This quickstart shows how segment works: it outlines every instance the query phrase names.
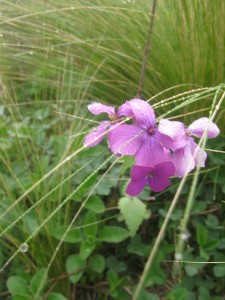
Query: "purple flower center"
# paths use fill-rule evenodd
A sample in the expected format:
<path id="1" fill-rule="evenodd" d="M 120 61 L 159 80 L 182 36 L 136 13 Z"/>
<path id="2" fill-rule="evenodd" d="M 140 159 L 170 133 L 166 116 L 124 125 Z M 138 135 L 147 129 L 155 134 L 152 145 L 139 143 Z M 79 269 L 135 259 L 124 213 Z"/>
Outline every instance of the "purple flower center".
<path id="1" fill-rule="evenodd" d="M 191 132 L 187 130 L 186 133 L 185 133 L 187 137 L 192 137 L 192 133 Z"/>
<path id="2" fill-rule="evenodd" d="M 112 121 L 117 121 L 118 119 L 117 115 L 109 114 L 108 113 L 108 118 Z"/>
<path id="3" fill-rule="evenodd" d="M 151 172 L 147 174 L 148 177 L 152 179 L 154 178 L 154 176 L 153 172 Z"/>
<path id="4" fill-rule="evenodd" d="M 152 128 L 147 131 L 149 135 L 153 135 L 155 132 L 156 131 Z"/>

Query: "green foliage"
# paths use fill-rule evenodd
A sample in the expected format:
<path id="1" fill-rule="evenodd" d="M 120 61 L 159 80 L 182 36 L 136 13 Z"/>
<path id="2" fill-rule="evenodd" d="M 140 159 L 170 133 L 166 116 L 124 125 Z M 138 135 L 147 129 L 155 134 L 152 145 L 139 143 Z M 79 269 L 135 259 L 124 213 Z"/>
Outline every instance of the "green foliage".
<path id="1" fill-rule="evenodd" d="M 125 239 L 128 238 L 129 234 L 128 231 L 123 228 L 115 226 L 105 226 L 104 228 L 99 231 L 98 238 L 99 240 L 110 243 L 119 243 Z"/>
<path id="2" fill-rule="evenodd" d="M 96 254 L 97 255 L 92 256 L 89 261 L 89 267 L 94 271 L 97 273 L 102 273 L 104 271 L 105 267 L 105 260 L 104 256 Z"/>
<path id="3" fill-rule="evenodd" d="M 124 197 L 119 200 L 118 206 L 119 204 L 120 211 L 125 221 L 130 232 L 131 237 L 135 235 L 139 227 L 148 214 L 146 207 L 146 205 L 137 198 L 131 197 Z"/>
<path id="4" fill-rule="evenodd" d="M 74 273 L 74 274 L 70 276 L 70 280 L 74 283 L 76 283 L 79 281 L 83 274 L 85 266 L 86 266 L 86 261 L 80 258 L 81 257 L 77 254 L 74 254 L 67 257 L 66 264 L 66 269 L 68 274 L 70 274 Z"/>
<path id="5" fill-rule="evenodd" d="M 40 293 L 46 283 L 47 279 L 47 270 L 44 268 L 42 268 L 33 276 L 30 283 L 30 287 L 31 293 L 35 296 Z"/>

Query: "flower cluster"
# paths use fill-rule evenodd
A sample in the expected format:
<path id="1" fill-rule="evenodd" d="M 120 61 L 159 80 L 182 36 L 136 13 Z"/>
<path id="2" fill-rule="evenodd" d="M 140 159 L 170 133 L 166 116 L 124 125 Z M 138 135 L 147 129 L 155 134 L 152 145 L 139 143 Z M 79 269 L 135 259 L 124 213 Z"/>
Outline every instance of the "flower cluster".
<path id="1" fill-rule="evenodd" d="M 118 156 L 123 155 L 134 156 L 135 160 L 135 164 L 131 171 L 131 178 L 126 191 L 130 196 L 135 196 L 141 192 L 147 183 L 154 192 L 159 192 L 163 190 L 172 183 L 168 178 L 172 176 L 183 177 L 197 166 L 204 167 L 207 156 L 206 152 L 196 144 L 194 137 L 201 138 L 206 131 L 207 138 L 215 138 L 219 133 L 219 129 L 216 124 L 209 120 L 209 118 L 204 117 L 197 120 L 187 127 L 182 122 L 165 119 L 161 119 L 157 127 L 155 114 L 153 109 L 146 101 L 136 98 L 126 102 L 118 108 L 117 113 L 114 107 L 95 102 L 87 106 L 91 114 L 98 115 L 104 113 L 108 114 L 108 120 L 100 122 L 99 126 L 95 127 L 85 138 L 84 143 L 87 147 L 92 147 L 101 142 L 105 135 L 108 135 L 109 146 L 112 153 Z"/>

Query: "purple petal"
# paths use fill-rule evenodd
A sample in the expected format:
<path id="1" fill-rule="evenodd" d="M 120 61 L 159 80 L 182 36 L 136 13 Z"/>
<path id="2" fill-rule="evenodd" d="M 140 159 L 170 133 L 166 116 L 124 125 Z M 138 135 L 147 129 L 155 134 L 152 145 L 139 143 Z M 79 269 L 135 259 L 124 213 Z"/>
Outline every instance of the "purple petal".
<path id="1" fill-rule="evenodd" d="M 191 135 L 197 136 L 195 137 L 201 138 L 206 130 L 207 130 L 207 137 L 210 138 L 215 138 L 220 132 L 220 131 L 216 124 L 209 120 L 209 118 L 204 117 L 195 121 L 189 126 L 187 130 L 193 134 Z"/>
<path id="2" fill-rule="evenodd" d="M 110 125 L 110 122 L 108 121 L 104 121 L 100 122 L 99 126 L 93 128 L 92 130 L 89 134 L 85 136 L 84 145 L 87 147 L 93 147 L 98 144 L 102 141 L 104 137 L 104 133 L 109 125 Z"/>
<path id="3" fill-rule="evenodd" d="M 153 168 L 152 167 L 138 166 L 134 166 L 131 171 L 131 176 L 132 180 L 139 180 L 146 177 L 149 172 L 150 174 L 153 170 Z"/>
<path id="4" fill-rule="evenodd" d="M 191 149 L 194 159 L 196 167 L 197 166 L 201 167 L 205 167 L 205 162 L 207 158 L 207 153 L 197 145 L 194 141 L 195 140 L 192 140 L 190 141 L 191 145 Z"/>
<path id="5" fill-rule="evenodd" d="M 126 155 L 134 155 L 137 151 L 141 145 L 143 141 L 143 130 L 140 126 L 136 125 L 130 125 L 124 124 L 122 125 L 116 126 L 111 130 L 110 130 L 108 134 L 108 138 L 110 146 L 110 150 L 114 153 L 118 153 Z"/>
<path id="6" fill-rule="evenodd" d="M 173 163 L 172 162 L 164 161 L 166 162 L 162 162 L 154 166 L 154 175 L 156 175 L 158 177 L 169 177 L 174 175 L 175 171 L 175 167 Z"/>
<path id="7" fill-rule="evenodd" d="M 156 176 L 152 177 L 149 177 L 148 180 L 149 185 L 151 188 L 153 192 L 160 192 L 164 190 L 164 189 L 170 185 L 171 185 L 171 181 L 169 179 Z"/>
<path id="8" fill-rule="evenodd" d="M 140 180 L 131 180 L 127 187 L 126 192 L 128 194 L 131 196 L 135 196 L 139 194 L 143 190 L 146 185 L 147 181 L 146 182 L 146 178 L 144 178 Z"/>
<path id="9" fill-rule="evenodd" d="M 183 123 L 176 121 L 170 121 L 166 119 L 161 119 L 159 123 L 158 129 L 159 133 L 161 133 L 160 137 L 160 141 L 163 146 L 167 148 L 175 150 L 184 147 L 187 143 L 185 128 Z"/>
<path id="10" fill-rule="evenodd" d="M 180 149 L 176 150 L 175 150 L 172 156 L 172 162 L 173 162 L 176 169 L 174 176 L 182 177 L 193 169 L 194 169 L 195 165 L 195 162 L 192 154 L 190 142 L 184 147 Z"/>
<path id="11" fill-rule="evenodd" d="M 137 123 L 142 127 L 146 129 L 149 129 L 154 128 L 155 124 L 155 115 L 154 111 L 150 105 L 145 101 L 140 99 L 136 99 L 136 98 L 129 101 L 128 101 L 130 105 L 133 112 L 133 114 Z"/>
<path id="12" fill-rule="evenodd" d="M 167 160 L 167 153 L 169 152 L 165 152 L 163 147 L 161 145 L 158 140 L 158 136 L 156 133 L 151 135 L 150 135 L 145 132 L 143 136 L 145 139 L 135 156 L 135 161 L 137 165 L 139 165 L 151 167 L 160 162 Z"/>
<path id="13" fill-rule="evenodd" d="M 109 106 L 96 102 L 93 103 L 89 105 L 88 106 L 89 111 L 93 114 L 96 115 L 98 115 L 102 113 L 106 113 L 110 115 L 114 115 L 116 114 L 115 112 L 115 108 L 113 106 Z"/>
<path id="14" fill-rule="evenodd" d="M 132 117 L 133 116 L 133 112 L 130 105 L 129 101 L 128 101 L 122 105 L 118 108 L 117 116 L 120 117 L 124 116 L 128 117 Z"/>

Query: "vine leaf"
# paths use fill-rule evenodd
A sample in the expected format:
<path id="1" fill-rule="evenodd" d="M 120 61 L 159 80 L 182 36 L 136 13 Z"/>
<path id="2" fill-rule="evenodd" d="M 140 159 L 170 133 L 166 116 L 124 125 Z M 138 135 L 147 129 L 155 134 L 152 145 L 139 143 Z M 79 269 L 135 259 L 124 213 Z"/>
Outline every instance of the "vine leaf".
<path id="1" fill-rule="evenodd" d="M 137 198 L 135 197 L 121 197 L 118 204 L 121 213 L 130 232 L 130 236 L 134 236 L 136 233 L 139 227 L 142 223 L 145 218 L 149 215 L 145 204 Z"/>

